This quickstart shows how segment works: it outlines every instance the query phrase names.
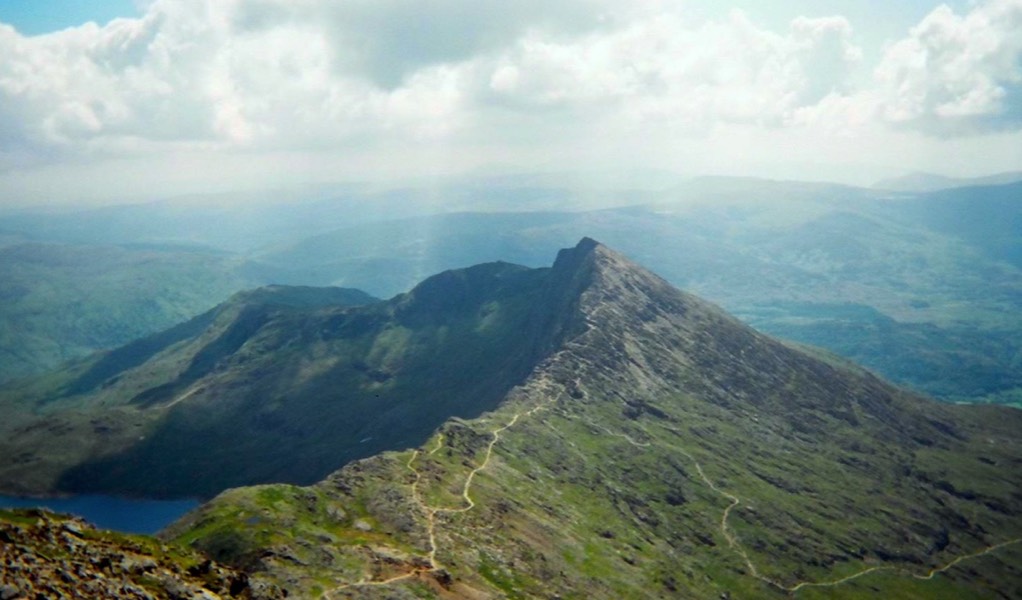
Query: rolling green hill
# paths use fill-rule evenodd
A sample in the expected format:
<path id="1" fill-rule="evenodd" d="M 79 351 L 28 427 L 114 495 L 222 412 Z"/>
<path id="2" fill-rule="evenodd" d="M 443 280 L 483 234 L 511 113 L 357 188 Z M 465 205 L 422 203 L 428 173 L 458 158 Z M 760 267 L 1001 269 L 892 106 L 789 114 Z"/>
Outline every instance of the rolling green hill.
<path id="1" fill-rule="evenodd" d="M 236 294 L 227 302 L 184 323 L 110 351 L 92 355 L 55 372 L 9 387 L 0 397 L 5 416 L 0 443 L 2 489 L 22 495 L 97 489 L 135 495 L 200 495 L 236 483 L 256 481 L 270 473 L 285 481 L 309 479 L 316 467 L 292 468 L 285 448 L 275 445 L 295 432 L 269 408 L 246 414 L 242 406 L 248 393 L 274 396 L 278 411 L 291 386 L 310 379 L 310 371 L 301 371 L 302 365 L 282 365 L 283 356 L 265 355 L 259 365 L 244 365 L 242 374 L 236 366 L 247 361 L 246 343 L 265 328 L 284 335 L 303 333 L 289 328 L 311 312 L 344 314 L 344 306 L 376 303 L 376 299 L 360 291 L 336 288 L 306 288 L 274 286 Z M 252 426 L 252 455 L 245 454 L 243 433 Z M 320 416 L 313 411 L 295 416 L 297 420 L 316 423 Z M 109 470 L 75 484 L 99 464 Z M 219 446 L 225 456 L 223 465 L 209 459 Z M 290 366 L 292 379 L 270 380 Z M 260 462 L 266 453 L 278 455 L 276 462 Z M 152 462 L 136 462 L 140 453 Z M 178 405 L 191 398 L 184 412 Z M 168 464 L 161 459 L 175 456 Z M 77 473 L 66 472 L 77 465 Z"/>
<path id="2" fill-rule="evenodd" d="M 99 350 L 114 348 L 192 317 L 213 307 L 232 293 L 252 285 L 259 279 L 245 272 L 245 260 L 221 252 L 181 247 L 124 247 L 101 245 L 77 245 L 21 243 L 0 248 L 0 383 L 36 374 Z"/>

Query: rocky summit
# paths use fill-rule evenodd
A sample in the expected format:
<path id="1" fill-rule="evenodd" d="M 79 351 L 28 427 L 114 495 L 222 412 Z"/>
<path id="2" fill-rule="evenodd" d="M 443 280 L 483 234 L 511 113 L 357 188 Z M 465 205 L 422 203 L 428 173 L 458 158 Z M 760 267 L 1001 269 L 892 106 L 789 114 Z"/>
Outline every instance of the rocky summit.
<path id="1" fill-rule="evenodd" d="M 142 600 L 214 600 L 218 599 L 275 600 L 284 598 L 283 592 L 274 586 L 250 579 L 246 574 L 214 563 L 197 553 L 157 543 L 141 536 L 127 536 L 97 530 L 80 519 L 37 510 L 0 511 L 0 600 L 79 598 Z"/>
<path id="2" fill-rule="evenodd" d="M 560 253 L 551 269 L 514 271 L 533 284 L 507 325 L 529 339 L 529 351 L 514 353 L 528 368 L 478 415 L 448 418 L 420 444 L 353 461 L 313 486 L 265 485 L 226 491 L 167 530 L 162 538 L 204 551 L 217 560 L 265 579 L 302 598 L 1019 598 L 1022 589 L 1022 412 L 1002 407 L 941 405 L 900 389 L 830 355 L 780 342 L 754 331 L 711 304 L 680 291 L 606 247 L 588 239 Z M 492 268 L 444 275 L 463 286 L 435 296 L 421 320 L 445 310 L 483 311 L 469 291 L 489 289 L 488 302 L 514 290 L 497 284 L 509 271 Z M 444 369 L 448 356 L 434 352 L 435 369 Z"/>

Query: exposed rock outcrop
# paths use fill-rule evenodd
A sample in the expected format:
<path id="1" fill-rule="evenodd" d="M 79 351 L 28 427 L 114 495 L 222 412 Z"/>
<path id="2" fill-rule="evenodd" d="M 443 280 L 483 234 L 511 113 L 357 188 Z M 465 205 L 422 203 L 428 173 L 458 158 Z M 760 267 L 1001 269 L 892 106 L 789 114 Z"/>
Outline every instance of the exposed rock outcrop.
<path id="1" fill-rule="evenodd" d="M 277 587 L 251 579 L 242 572 L 216 564 L 196 553 L 161 544 L 148 538 L 122 535 L 95 529 L 83 520 L 39 510 L 0 512 L 0 596 L 3 600 L 79 598 L 100 598 L 118 600 L 206 600 L 226 599 L 275 600 L 286 596 Z"/>

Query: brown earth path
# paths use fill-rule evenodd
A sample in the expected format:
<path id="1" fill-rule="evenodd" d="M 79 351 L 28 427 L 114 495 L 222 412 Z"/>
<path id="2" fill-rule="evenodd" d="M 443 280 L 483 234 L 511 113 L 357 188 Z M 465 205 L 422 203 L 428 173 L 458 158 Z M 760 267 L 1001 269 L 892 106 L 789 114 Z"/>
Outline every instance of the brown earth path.
<path id="1" fill-rule="evenodd" d="M 419 487 L 422 475 L 414 465 L 422 452 L 418 449 L 414 450 L 405 466 L 414 473 L 414 479 L 410 487 L 413 501 L 419 506 L 425 516 L 429 543 L 429 551 L 426 557 L 430 566 L 415 568 L 406 573 L 382 580 L 363 580 L 344 584 L 324 592 L 319 596 L 320 600 L 329 600 L 333 594 L 356 587 L 373 586 L 386 586 L 397 582 L 414 578 L 427 573 L 439 571 L 444 567 L 435 559 L 438 547 L 436 540 L 437 514 L 455 514 L 468 512 L 477 505 L 471 496 L 471 489 L 475 476 L 490 464 L 494 448 L 501 438 L 501 434 L 515 425 L 521 418 L 530 416 L 548 406 L 551 401 L 547 400 L 529 409 L 514 414 L 508 422 L 490 432 L 492 438 L 488 444 L 483 461 L 471 470 L 466 478 L 461 495 L 465 502 L 465 506 L 455 508 L 437 507 L 431 506 L 422 499 Z M 442 433 L 438 435 L 436 445 L 428 454 L 432 455 L 443 447 L 444 437 Z"/>
<path id="2" fill-rule="evenodd" d="M 705 473 L 701 464 L 695 457 L 686 450 L 673 444 L 655 442 L 660 446 L 677 451 L 691 461 L 704 484 L 717 494 L 727 499 L 730 503 L 722 513 L 719 525 L 720 532 L 730 546 L 742 559 L 750 576 L 772 587 L 792 594 L 809 587 L 835 587 L 876 572 L 887 571 L 905 575 L 921 580 L 929 580 L 965 561 L 984 556 L 1006 547 L 1022 542 L 1022 538 L 1015 538 L 992 545 L 973 553 L 957 557 L 951 561 L 924 574 L 914 573 L 897 566 L 872 566 L 838 579 L 822 581 L 800 581 L 792 585 L 786 585 L 761 574 L 737 536 L 731 529 L 728 522 L 731 512 L 742 503 L 739 497 L 718 487 Z M 471 496 L 471 489 L 475 476 L 490 464 L 494 448 L 501 438 L 501 434 L 516 425 L 521 418 L 530 416 L 549 405 L 551 401 L 545 401 L 529 409 L 516 413 L 503 425 L 492 430 L 483 461 L 470 471 L 463 486 L 461 496 L 466 504 L 462 507 L 452 508 L 431 506 L 422 499 L 419 487 L 422 475 L 414 465 L 423 451 L 415 449 L 405 466 L 415 474 L 410 487 L 413 500 L 420 508 L 425 516 L 429 543 L 429 551 L 426 558 L 430 567 L 417 567 L 406 573 L 382 580 L 364 580 L 345 584 L 324 592 L 320 595 L 321 600 L 330 600 L 331 594 L 355 587 L 370 586 L 384 586 L 440 570 L 444 567 L 435 559 L 438 548 L 436 536 L 438 514 L 460 514 L 471 510 L 477 505 Z M 623 439 L 631 445 L 641 448 L 650 447 L 650 443 L 637 441 L 627 434 L 613 431 L 602 425 L 589 421 L 590 425 L 602 430 L 609 435 Z M 442 433 L 437 436 L 436 446 L 428 453 L 433 455 L 443 447 L 444 437 Z M 661 426 L 677 435 L 681 435 L 680 431 L 670 427 Z"/>
<path id="3" fill-rule="evenodd" d="M 928 580 L 952 568 L 961 562 L 987 555 L 1000 549 L 1022 542 L 1022 538 L 1015 538 L 994 544 L 975 552 L 957 557 L 951 561 L 924 574 L 914 573 L 901 567 L 880 565 L 865 568 L 850 575 L 838 579 L 822 581 L 800 581 L 792 585 L 786 585 L 761 574 L 736 535 L 727 523 L 732 511 L 741 504 L 740 498 L 718 487 L 705 473 L 700 463 L 687 451 L 673 444 L 660 443 L 660 445 L 674 450 L 682 454 L 693 463 L 701 479 L 711 490 L 729 500 L 730 504 L 723 511 L 719 525 L 722 536 L 727 540 L 729 545 L 742 559 L 750 576 L 778 589 L 791 593 L 810 587 L 835 587 L 873 573 L 887 571 L 905 575 L 921 580 Z M 623 434 L 613 434 L 639 447 L 646 447 L 650 444 L 640 444 Z M 681 432 L 674 428 L 660 425 L 666 429 L 680 436 Z"/>

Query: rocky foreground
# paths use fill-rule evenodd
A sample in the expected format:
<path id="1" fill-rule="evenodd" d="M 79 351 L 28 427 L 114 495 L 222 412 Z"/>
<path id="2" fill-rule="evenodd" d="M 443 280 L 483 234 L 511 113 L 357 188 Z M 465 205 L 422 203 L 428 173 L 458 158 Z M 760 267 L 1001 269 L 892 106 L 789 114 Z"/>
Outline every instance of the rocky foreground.
<path id="1" fill-rule="evenodd" d="M 164 545 L 150 538 L 124 535 L 98 530 L 80 519 L 34 509 L 15 511 L 0 511 L 0 600 L 79 598 L 91 598 L 145 600 L 226 599 L 274 600 L 286 596 L 278 588 L 249 578 L 246 574 L 218 565 L 196 553 Z"/>

